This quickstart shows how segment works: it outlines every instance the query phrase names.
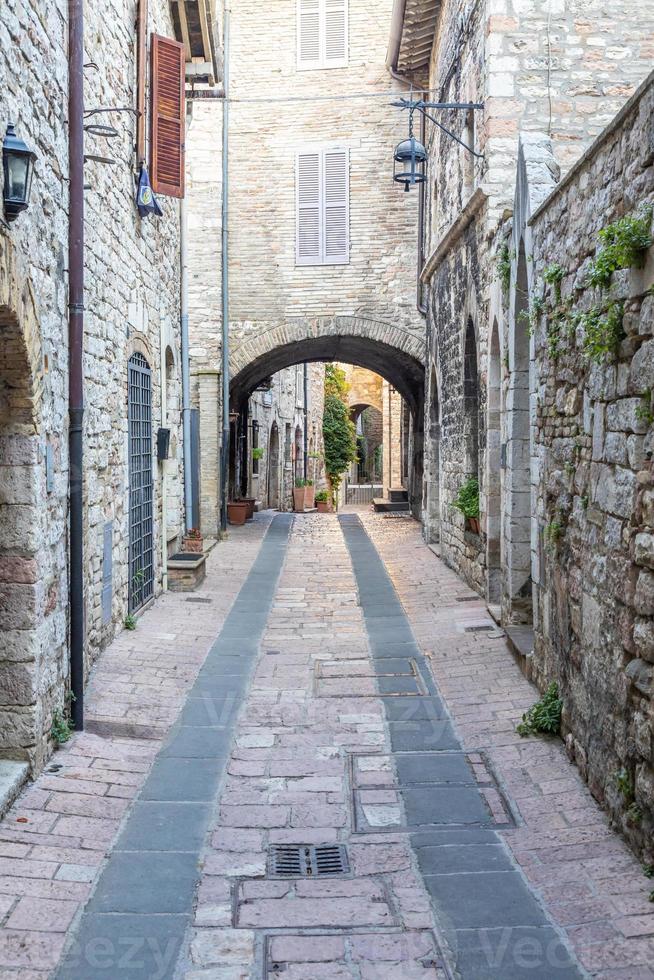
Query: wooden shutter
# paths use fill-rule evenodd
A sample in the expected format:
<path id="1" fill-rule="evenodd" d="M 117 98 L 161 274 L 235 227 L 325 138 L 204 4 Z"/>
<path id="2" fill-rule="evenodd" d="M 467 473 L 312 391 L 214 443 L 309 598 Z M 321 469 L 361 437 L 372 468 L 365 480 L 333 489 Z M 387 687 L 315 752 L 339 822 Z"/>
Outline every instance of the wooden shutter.
<path id="1" fill-rule="evenodd" d="M 297 60 L 298 68 L 316 68 L 320 66 L 321 48 L 320 40 L 321 10 L 321 0 L 297 0 Z"/>
<path id="2" fill-rule="evenodd" d="M 347 62 L 347 0 L 323 0 L 324 6 L 324 63 L 326 67 L 346 66 Z"/>
<path id="3" fill-rule="evenodd" d="M 184 197 L 185 92 L 185 54 L 183 45 L 172 39 L 152 34 L 151 39 L 151 158 L 150 176 L 154 193 L 179 198 Z"/>
<path id="4" fill-rule="evenodd" d="M 298 264 L 315 264 L 321 261 L 321 219 L 320 152 L 298 153 L 296 172 L 296 259 Z"/>
<path id="5" fill-rule="evenodd" d="M 324 243 L 323 250 L 324 262 L 329 264 L 348 262 L 348 154 L 346 150 L 326 150 L 323 157 Z"/>
<path id="6" fill-rule="evenodd" d="M 298 265 L 343 264 L 349 262 L 349 164 L 348 151 L 344 149 L 329 149 L 300 153 L 297 158 L 296 189 L 296 260 Z"/>

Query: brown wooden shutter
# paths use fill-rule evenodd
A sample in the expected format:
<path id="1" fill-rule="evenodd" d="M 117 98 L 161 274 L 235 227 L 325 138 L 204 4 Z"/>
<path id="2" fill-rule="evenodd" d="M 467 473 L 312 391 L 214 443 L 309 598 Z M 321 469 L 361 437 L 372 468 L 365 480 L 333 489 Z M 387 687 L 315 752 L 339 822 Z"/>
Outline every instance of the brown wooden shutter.
<path id="1" fill-rule="evenodd" d="M 150 175 L 153 191 L 158 194 L 180 198 L 184 196 L 185 91 L 185 46 L 172 39 L 152 34 L 151 39 L 151 158 Z"/>

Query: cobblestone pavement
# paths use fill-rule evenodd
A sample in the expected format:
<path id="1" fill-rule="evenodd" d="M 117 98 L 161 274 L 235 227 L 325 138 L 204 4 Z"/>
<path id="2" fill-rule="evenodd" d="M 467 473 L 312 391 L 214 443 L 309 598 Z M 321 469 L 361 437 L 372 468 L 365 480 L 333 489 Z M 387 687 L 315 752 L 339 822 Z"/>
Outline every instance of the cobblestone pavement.
<path id="1" fill-rule="evenodd" d="M 536 695 L 509 654 L 503 637 L 465 628 L 489 625 L 484 605 L 425 546 L 414 521 L 360 512 L 366 536 L 356 516 L 310 515 L 290 520 L 264 513 L 211 552 L 204 589 L 192 597 L 168 594 L 104 652 L 91 676 L 87 716 L 96 733 L 76 734 L 0 823 L 0 979 L 128 977 L 186 980 L 257 980 L 278 975 L 286 980 L 435 980 L 447 977 L 549 980 L 584 976 L 641 980 L 654 977 L 654 907 L 646 900 L 652 885 L 597 808 L 557 740 L 519 739 L 514 724 Z M 382 556 L 405 611 L 395 596 L 370 541 Z M 321 876 L 340 857 L 346 857 L 344 873 Z M 275 878 L 273 856 L 288 875 Z"/>

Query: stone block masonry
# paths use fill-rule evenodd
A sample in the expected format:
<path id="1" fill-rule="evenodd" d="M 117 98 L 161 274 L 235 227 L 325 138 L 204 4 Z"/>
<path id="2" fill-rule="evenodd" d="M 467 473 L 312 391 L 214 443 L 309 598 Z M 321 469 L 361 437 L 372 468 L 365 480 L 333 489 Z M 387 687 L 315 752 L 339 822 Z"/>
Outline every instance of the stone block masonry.
<path id="1" fill-rule="evenodd" d="M 587 276 L 598 247 L 599 230 L 654 203 L 651 150 L 653 137 L 654 75 L 650 77 L 637 94 L 532 217 L 534 266 L 531 296 L 543 296 L 544 311 L 534 332 L 535 382 L 534 438 L 536 527 L 541 572 L 536 581 L 536 644 L 530 670 L 542 686 L 554 678 L 561 685 L 568 748 L 594 793 L 647 863 L 653 861 L 654 815 L 653 699 L 654 695 L 654 615 L 653 588 L 654 496 L 652 418 L 654 248 L 644 256 L 644 267 L 614 272 L 607 292 L 587 286 Z M 605 335 L 606 352 L 593 360 L 585 348 L 590 328 L 575 313 L 587 314 L 595 307 L 610 308 L 622 310 L 620 334 Z M 560 330 L 554 312 L 556 286 L 544 286 L 544 271 L 555 264 L 561 267 L 561 288 L 566 315 Z"/>
<path id="2" fill-rule="evenodd" d="M 0 12 L 0 87 L 7 118 L 16 123 L 18 133 L 37 154 L 30 207 L 8 226 L 0 219 L 0 547 L 3 635 L 0 647 L 1 695 L 0 754 L 28 760 L 37 770 L 49 753 L 53 713 L 66 710 L 68 617 L 67 524 L 68 453 L 67 436 L 67 159 L 67 4 L 11 0 Z M 179 482 L 183 448 L 180 427 L 178 202 L 162 198 L 163 218 L 139 219 L 135 208 L 134 149 L 136 122 L 131 112 L 101 117 L 119 131 L 110 146 L 100 137 L 85 133 L 85 153 L 116 158 L 113 167 L 88 159 L 85 168 L 85 344 L 84 501 L 85 606 L 87 667 L 120 627 L 128 609 L 129 475 L 127 428 L 127 359 L 138 350 L 152 369 L 152 436 L 159 425 L 171 428 L 173 453 L 164 470 L 152 455 L 153 491 L 154 594 L 162 588 L 165 546 L 180 531 Z M 136 106 L 136 0 L 85 6 L 85 61 L 96 65 L 85 70 L 84 92 L 86 108 Z M 169 5 L 164 0 L 152 0 L 147 31 L 174 37 Z"/>

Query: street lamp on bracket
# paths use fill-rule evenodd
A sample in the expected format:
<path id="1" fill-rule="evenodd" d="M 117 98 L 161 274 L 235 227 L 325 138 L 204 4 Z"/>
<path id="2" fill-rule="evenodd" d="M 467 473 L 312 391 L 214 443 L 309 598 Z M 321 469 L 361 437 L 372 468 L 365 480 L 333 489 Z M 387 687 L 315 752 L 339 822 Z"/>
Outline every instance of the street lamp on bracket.
<path id="1" fill-rule="evenodd" d="M 409 137 L 400 142 L 394 149 L 394 181 L 404 185 L 404 189 L 407 193 L 411 186 L 422 184 L 426 179 L 426 165 L 429 157 L 424 146 L 413 134 L 413 115 L 417 111 L 453 140 L 462 146 L 477 159 L 483 159 L 483 154 L 478 153 L 426 110 L 458 110 L 471 111 L 483 109 L 483 103 L 459 103 L 429 102 L 422 99 L 403 99 L 390 103 L 395 107 L 409 110 Z"/>

